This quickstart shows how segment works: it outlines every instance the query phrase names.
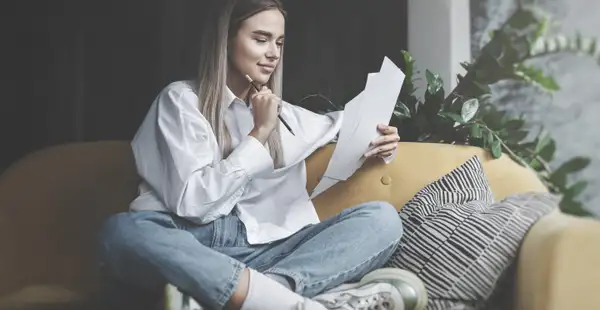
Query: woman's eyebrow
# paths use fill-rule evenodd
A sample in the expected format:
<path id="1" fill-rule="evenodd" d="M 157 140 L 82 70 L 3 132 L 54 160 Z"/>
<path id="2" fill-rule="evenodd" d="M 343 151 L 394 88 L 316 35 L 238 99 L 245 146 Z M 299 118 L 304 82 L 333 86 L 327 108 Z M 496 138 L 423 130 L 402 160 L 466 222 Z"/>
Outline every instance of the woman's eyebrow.
<path id="1" fill-rule="evenodd" d="M 268 38 L 272 38 L 273 36 L 274 35 L 270 32 L 262 30 L 256 30 L 251 33 L 261 35 L 268 37 Z M 284 35 L 282 35 L 277 39 L 284 39 Z"/>

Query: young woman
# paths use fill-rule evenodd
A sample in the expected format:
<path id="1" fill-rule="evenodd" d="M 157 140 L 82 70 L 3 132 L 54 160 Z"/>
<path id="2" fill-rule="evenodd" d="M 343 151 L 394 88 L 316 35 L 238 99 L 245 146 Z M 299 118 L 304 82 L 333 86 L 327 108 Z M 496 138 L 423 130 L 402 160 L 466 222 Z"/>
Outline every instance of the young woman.
<path id="1" fill-rule="evenodd" d="M 320 222 L 305 187 L 306 173 L 305 159 L 314 151 L 332 141 L 338 132 L 342 121 L 341 112 L 319 115 L 280 100 L 284 38 L 285 13 L 279 0 L 219 0 L 219 10 L 204 37 L 198 80 L 173 82 L 159 94 L 132 143 L 137 168 L 142 179 L 139 196 L 131 203 L 131 211 L 111 216 L 102 230 L 100 261 L 109 275 L 122 282 L 150 291 L 168 284 L 169 299 L 191 299 L 191 310 L 196 303 L 211 309 L 271 310 L 300 309 L 422 309 L 427 301 L 424 287 L 415 275 L 396 269 L 380 269 L 396 248 L 402 233 L 401 221 L 393 206 L 384 202 L 370 202 L 347 209 L 335 216 Z M 373 141 L 373 147 L 364 157 L 392 158 L 399 139 L 396 128 L 380 124 L 381 136 Z M 246 76 L 252 79 L 259 89 L 255 91 Z M 279 116 L 291 127 L 291 133 L 281 122 Z"/>

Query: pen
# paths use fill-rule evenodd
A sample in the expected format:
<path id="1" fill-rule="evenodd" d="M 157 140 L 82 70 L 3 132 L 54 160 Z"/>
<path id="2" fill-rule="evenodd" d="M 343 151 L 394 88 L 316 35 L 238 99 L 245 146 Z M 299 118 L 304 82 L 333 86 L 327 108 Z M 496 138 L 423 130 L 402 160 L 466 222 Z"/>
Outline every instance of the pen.
<path id="1" fill-rule="evenodd" d="M 281 116 L 282 115 L 278 115 L 279 120 L 282 122 L 289 132 L 293 135 L 295 135 L 292 130 L 291 128 Z M 249 82 L 256 90 L 256 91 L 260 91 L 260 90 L 249 75 L 244 76 L 246 77 L 246 78 Z"/>

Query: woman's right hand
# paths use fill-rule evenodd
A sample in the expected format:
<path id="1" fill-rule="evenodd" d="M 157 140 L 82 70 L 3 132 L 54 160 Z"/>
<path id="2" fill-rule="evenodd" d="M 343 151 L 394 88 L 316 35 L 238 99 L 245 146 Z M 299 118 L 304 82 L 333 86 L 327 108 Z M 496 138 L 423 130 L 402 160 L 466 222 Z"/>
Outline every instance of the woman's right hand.
<path id="1" fill-rule="evenodd" d="M 278 123 L 278 116 L 281 103 L 281 99 L 271 92 L 272 91 L 263 85 L 262 89 L 251 94 L 250 99 L 252 106 L 252 110 L 254 121 L 254 128 L 250 134 L 256 138 L 264 144 L 271 133 Z"/>

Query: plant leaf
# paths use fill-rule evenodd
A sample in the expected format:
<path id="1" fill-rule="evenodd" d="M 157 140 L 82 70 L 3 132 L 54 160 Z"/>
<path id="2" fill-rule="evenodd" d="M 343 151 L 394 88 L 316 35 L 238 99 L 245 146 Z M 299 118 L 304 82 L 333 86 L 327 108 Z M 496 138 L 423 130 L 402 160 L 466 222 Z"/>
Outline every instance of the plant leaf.
<path id="1" fill-rule="evenodd" d="M 559 86 L 553 77 L 546 75 L 543 71 L 532 66 L 528 66 L 520 63 L 516 67 L 514 72 L 515 78 L 531 83 L 535 83 L 539 85 L 548 91 L 554 91 L 559 90 Z"/>
<path id="2" fill-rule="evenodd" d="M 505 125 L 503 126 L 508 130 L 517 130 L 523 127 L 525 123 L 526 122 L 522 119 L 512 119 L 508 121 L 507 121 Z"/>
<path id="3" fill-rule="evenodd" d="M 589 56 L 593 58 L 598 58 L 599 54 L 597 38 L 582 37 L 581 33 L 577 33 L 574 37 L 569 37 L 562 35 L 557 35 L 550 38 L 539 38 L 532 47 L 530 53 L 533 56 L 539 57 L 564 52 L 570 52 L 576 54 Z"/>
<path id="4" fill-rule="evenodd" d="M 552 140 L 549 135 L 545 134 L 545 135 L 540 134 L 540 135 L 536 140 L 537 144 L 536 142 L 535 148 L 534 150 L 536 154 L 539 154 L 543 148 L 545 148 L 551 141 Z"/>
<path id="5" fill-rule="evenodd" d="M 405 77 L 406 78 L 411 79 L 413 75 L 414 65 L 415 60 L 414 60 L 412 56 L 408 51 L 402 49 L 401 54 L 402 54 L 405 65 L 404 71 Z"/>
<path id="6" fill-rule="evenodd" d="M 402 113 L 402 112 L 395 110 L 393 112 L 393 116 L 400 120 L 410 118 L 410 116 L 406 116 L 408 115 Z"/>
<path id="7" fill-rule="evenodd" d="M 580 171 L 588 166 L 590 162 L 590 158 L 580 157 L 576 157 L 564 163 L 557 169 L 552 172 L 549 179 L 555 185 L 563 191 L 567 190 L 566 189 L 567 178 L 568 174 Z"/>
<path id="8" fill-rule="evenodd" d="M 572 173 L 580 171 L 586 168 L 590 163 L 590 159 L 585 157 L 574 157 L 560 166 L 556 171 L 563 171 L 566 173 Z"/>
<path id="9" fill-rule="evenodd" d="M 588 184 L 588 182 L 584 181 L 579 181 L 565 190 L 564 195 L 573 198 L 579 195 L 587 188 Z"/>
<path id="10" fill-rule="evenodd" d="M 492 149 L 492 154 L 494 158 L 500 158 L 502 154 L 502 148 L 501 141 L 497 138 L 493 140 L 491 151 Z"/>
<path id="11" fill-rule="evenodd" d="M 505 119 L 507 112 L 499 110 L 495 107 L 491 105 L 485 105 L 486 109 L 482 113 L 481 117 L 484 123 L 490 128 L 494 130 L 500 130 L 504 127 L 503 123 L 504 117 Z"/>
<path id="12" fill-rule="evenodd" d="M 470 128 L 470 133 L 473 138 L 475 138 L 479 139 L 483 137 L 482 131 L 480 125 L 476 123 L 474 123 Z"/>
<path id="13" fill-rule="evenodd" d="M 539 160 L 534 158 L 529 164 L 530 167 L 537 171 L 538 170 L 543 168 L 543 167 Z"/>
<path id="14" fill-rule="evenodd" d="M 402 54 L 405 66 L 404 70 L 405 77 L 402 89 L 401 91 L 411 95 L 416 91 L 413 80 L 414 70 L 414 65 L 415 61 L 410 53 L 406 50 L 402 50 L 401 53 Z"/>
<path id="15" fill-rule="evenodd" d="M 475 98 L 467 100 L 468 101 L 464 102 L 461 110 L 461 115 L 464 122 L 469 122 L 476 114 L 479 108 L 479 103 L 478 99 Z"/>
<path id="16" fill-rule="evenodd" d="M 537 145 L 535 149 L 535 153 L 537 154 L 543 159 L 548 162 L 552 161 L 554 154 L 556 150 L 556 144 L 554 140 L 550 136 L 546 135 L 539 140 Z"/>
<path id="17" fill-rule="evenodd" d="M 427 87 L 427 91 L 431 94 L 436 94 L 442 89 L 443 85 L 443 81 L 440 75 L 432 73 L 431 71 L 427 70 L 426 71 L 426 80 L 428 85 Z"/>
<path id="18" fill-rule="evenodd" d="M 582 203 L 575 201 L 571 199 L 565 199 L 563 198 L 560 203 L 560 209 L 565 213 L 577 216 L 588 216 L 592 215 L 588 211 L 584 209 Z"/>
<path id="19" fill-rule="evenodd" d="M 492 131 L 488 130 L 487 129 L 487 134 L 484 134 L 483 138 L 484 142 L 484 147 L 490 150 L 491 152 L 491 148 L 494 141 L 494 135 Z"/>
<path id="20" fill-rule="evenodd" d="M 461 67 L 467 71 L 469 71 L 471 67 L 472 64 L 468 62 L 460 62 Z"/>
<path id="21" fill-rule="evenodd" d="M 479 93 L 484 94 L 488 94 L 492 92 L 491 88 L 488 84 L 484 84 L 477 81 L 473 81 L 473 85 L 474 85 L 478 88 L 479 92 Z"/>
<path id="22" fill-rule="evenodd" d="M 515 130 L 513 131 L 508 131 L 506 135 L 507 140 L 508 140 L 514 143 L 517 143 L 521 141 L 528 136 L 529 132 L 525 130 Z"/>
<path id="23" fill-rule="evenodd" d="M 452 120 L 457 123 L 462 124 L 466 123 L 465 122 L 461 115 L 455 113 L 449 112 L 441 112 L 438 114 L 442 117 Z"/>
<path id="24" fill-rule="evenodd" d="M 411 117 L 411 113 L 409 109 L 404 103 L 400 102 L 399 101 L 396 105 L 394 112 L 394 116 L 395 115 L 402 118 L 409 118 Z"/>
<path id="25" fill-rule="evenodd" d="M 549 180 L 557 187 L 562 191 L 564 191 L 566 187 L 567 177 L 566 179 L 566 174 L 559 172 L 554 172 L 552 173 L 551 174 Z"/>

